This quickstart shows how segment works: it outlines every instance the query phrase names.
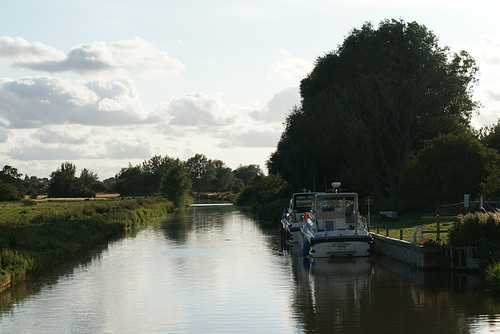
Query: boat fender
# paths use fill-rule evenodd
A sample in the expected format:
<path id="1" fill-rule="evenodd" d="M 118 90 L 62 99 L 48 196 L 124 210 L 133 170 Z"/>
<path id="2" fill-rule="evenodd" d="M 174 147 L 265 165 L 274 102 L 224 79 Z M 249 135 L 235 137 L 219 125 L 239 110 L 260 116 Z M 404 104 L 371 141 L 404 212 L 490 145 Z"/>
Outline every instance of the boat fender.
<path id="1" fill-rule="evenodd" d="M 310 245 L 308 241 L 305 241 L 303 247 L 302 252 L 304 256 L 307 256 L 309 253 L 310 249 Z"/>
<path id="2" fill-rule="evenodd" d="M 305 212 L 304 217 L 304 221 L 307 222 L 307 219 L 308 221 L 310 214 L 309 216 L 309 212 Z"/>

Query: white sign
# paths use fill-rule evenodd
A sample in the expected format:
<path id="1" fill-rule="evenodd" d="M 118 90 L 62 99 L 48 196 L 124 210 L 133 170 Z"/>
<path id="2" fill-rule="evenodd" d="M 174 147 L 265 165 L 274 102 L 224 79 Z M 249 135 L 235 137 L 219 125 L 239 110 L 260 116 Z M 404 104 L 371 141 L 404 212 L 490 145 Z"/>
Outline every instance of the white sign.
<path id="1" fill-rule="evenodd" d="M 470 194 L 464 194 L 464 208 L 470 208 Z"/>

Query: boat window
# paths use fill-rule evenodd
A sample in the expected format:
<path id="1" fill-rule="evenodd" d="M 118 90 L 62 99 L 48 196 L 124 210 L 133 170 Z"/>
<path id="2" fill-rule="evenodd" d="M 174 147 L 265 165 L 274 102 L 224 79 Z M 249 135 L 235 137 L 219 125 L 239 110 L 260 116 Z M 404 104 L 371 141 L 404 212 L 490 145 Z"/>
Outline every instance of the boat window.
<path id="1" fill-rule="evenodd" d="M 344 209 L 343 203 L 343 199 L 328 197 L 324 197 L 319 199 L 319 208 L 321 212 L 340 211 Z"/>
<path id="2" fill-rule="evenodd" d="M 345 206 L 346 214 L 352 214 L 355 210 L 355 201 L 354 197 L 346 197 L 345 200 Z"/>
<path id="3" fill-rule="evenodd" d="M 345 211 L 346 214 L 351 214 L 356 211 L 355 204 L 355 197 L 351 196 L 347 196 L 345 197 L 320 197 L 318 201 L 318 208 L 321 212 L 340 211 Z"/>
<path id="4" fill-rule="evenodd" d="M 305 195 L 299 195 L 295 197 L 295 210 L 298 212 L 306 212 L 311 210 L 312 204 L 313 195 L 312 194 L 309 194 Z"/>

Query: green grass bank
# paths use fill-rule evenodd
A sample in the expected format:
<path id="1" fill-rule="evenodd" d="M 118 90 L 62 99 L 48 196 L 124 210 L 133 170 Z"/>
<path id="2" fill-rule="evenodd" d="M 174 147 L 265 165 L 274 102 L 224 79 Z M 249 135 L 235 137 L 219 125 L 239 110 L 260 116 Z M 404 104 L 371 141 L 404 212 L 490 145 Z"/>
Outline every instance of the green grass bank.
<path id="1" fill-rule="evenodd" d="M 27 200 L 12 202 L 0 202 L 0 290 L 24 280 L 31 275 L 36 275 L 53 266 L 75 257 L 112 238 L 119 235 L 129 229 L 138 228 L 145 225 L 149 219 L 175 211 L 172 203 L 160 197 L 150 197 L 146 198 L 110 198 L 97 201 L 77 200 L 63 200 L 39 201 Z"/>

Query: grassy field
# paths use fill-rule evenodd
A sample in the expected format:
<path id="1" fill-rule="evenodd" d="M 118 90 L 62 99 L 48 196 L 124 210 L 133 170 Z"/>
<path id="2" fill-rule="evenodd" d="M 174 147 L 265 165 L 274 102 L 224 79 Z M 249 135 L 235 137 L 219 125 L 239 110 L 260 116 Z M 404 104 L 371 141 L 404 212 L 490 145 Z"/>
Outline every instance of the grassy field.
<path id="1" fill-rule="evenodd" d="M 411 241 L 415 226 L 422 226 L 424 231 L 436 231 L 437 227 L 436 218 L 436 213 L 425 213 L 423 214 L 399 214 L 397 218 L 395 219 L 386 218 L 378 214 L 372 214 L 370 218 L 370 231 L 377 234 L 377 229 L 378 227 L 379 234 L 386 235 L 388 229 L 390 238 L 400 239 L 400 231 L 402 231 L 402 240 Z M 456 221 L 452 219 L 446 219 L 440 218 L 440 232 L 446 231 L 451 228 Z M 448 233 L 440 233 L 441 244 L 447 244 L 448 238 Z M 423 237 L 437 240 L 437 233 L 424 233 Z M 441 214 L 440 217 L 449 217 L 450 215 Z M 422 217 L 428 217 L 433 219 L 422 219 Z"/>

